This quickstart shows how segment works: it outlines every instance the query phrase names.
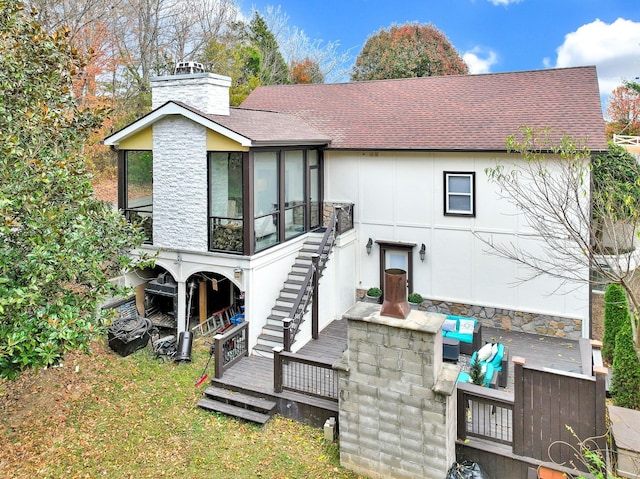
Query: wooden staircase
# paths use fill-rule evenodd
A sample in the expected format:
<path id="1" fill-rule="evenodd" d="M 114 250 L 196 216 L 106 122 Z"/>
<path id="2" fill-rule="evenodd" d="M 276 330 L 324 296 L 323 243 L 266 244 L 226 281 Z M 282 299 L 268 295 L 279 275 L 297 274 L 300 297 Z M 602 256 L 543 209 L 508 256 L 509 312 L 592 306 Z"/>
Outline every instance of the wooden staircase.
<path id="1" fill-rule="evenodd" d="M 305 278 L 312 267 L 312 256 L 317 253 L 322 241 L 323 233 L 314 233 L 303 244 L 274 305 L 254 348 L 252 354 L 266 357 L 273 358 L 273 347 L 284 345 L 284 334 L 283 321 L 290 316 L 297 297 L 305 283 Z M 329 243 L 320 254 L 318 275 L 321 276 L 332 246 Z"/>
<path id="2" fill-rule="evenodd" d="M 243 420 L 263 425 L 275 414 L 276 406 L 276 402 L 264 398 L 252 396 L 247 394 L 216 386 L 211 384 L 204 392 L 204 398 L 197 403 L 199 407 L 212 412 L 217 412 Z"/>

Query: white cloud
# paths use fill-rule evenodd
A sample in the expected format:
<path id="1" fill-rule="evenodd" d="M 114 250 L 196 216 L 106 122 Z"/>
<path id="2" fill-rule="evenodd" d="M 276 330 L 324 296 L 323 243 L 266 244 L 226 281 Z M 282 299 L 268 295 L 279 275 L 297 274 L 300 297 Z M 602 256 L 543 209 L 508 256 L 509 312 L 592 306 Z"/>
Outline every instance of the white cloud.
<path id="1" fill-rule="evenodd" d="M 513 4 L 518 3 L 522 0 L 487 0 L 495 6 L 499 6 L 502 5 L 506 6 L 510 4 Z"/>
<path id="2" fill-rule="evenodd" d="M 471 74 L 488 73 L 493 65 L 497 63 L 498 59 L 497 55 L 493 50 L 477 46 L 472 49 L 463 53 L 462 58 L 468 66 Z"/>
<path id="3" fill-rule="evenodd" d="M 591 23 L 581 26 L 577 30 L 566 35 L 564 42 L 556 51 L 557 57 L 555 65 L 548 59 L 544 59 L 545 65 L 560 67 L 591 65 L 596 65 L 598 74 L 601 95 L 608 95 L 625 80 L 632 80 L 640 75 L 640 22 L 618 18 L 615 22 L 608 24 L 598 19 Z"/>

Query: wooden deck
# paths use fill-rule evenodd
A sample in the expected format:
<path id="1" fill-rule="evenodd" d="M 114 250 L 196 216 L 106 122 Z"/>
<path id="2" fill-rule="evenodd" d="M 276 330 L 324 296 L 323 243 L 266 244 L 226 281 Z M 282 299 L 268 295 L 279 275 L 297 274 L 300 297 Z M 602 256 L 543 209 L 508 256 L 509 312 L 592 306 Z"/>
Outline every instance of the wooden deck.
<path id="1" fill-rule="evenodd" d="M 482 327 L 482 342 L 500 342 L 508 348 L 509 355 L 507 384 L 506 389 L 510 390 L 513 386 L 513 364 L 510 359 L 517 356 L 525 358 L 527 365 L 542 367 L 577 373 L 581 373 L 581 355 L 578 341 L 574 340 L 513 331 L 506 331 L 489 327 Z M 460 362 L 464 364 L 464 358 Z"/>
<path id="2" fill-rule="evenodd" d="M 250 356 L 242 359 L 226 371 L 222 379 L 214 379 L 211 383 L 237 390 L 248 390 L 259 394 L 280 397 L 290 397 L 297 394 L 292 392 L 274 393 L 274 386 L 273 359 L 256 356 Z M 347 320 L 334 320 L 321 331 L 317 340 L 312 340 L 298 351 L 298 355 L 306 358 L 331 362 L 337 361 L 346 348 L 347 340 Z"/>
<path id="3" fill-rule="evenodd" d="M 520 332 L 506 331 L 488 327 L 482 327 L 482 342 L 502 342 L 508 349 L 510 357 L 517 356 L 524 357 L 528 365 L 544 367 L 577 373 L 581 372 L 581 359 L 578 341 Z M 273 387 L 273 359 L 254 356 L 250 356 L 243 359 L 226 371 L 222 379 L 213 381 L 217 384 L 235 389 L 250 390 L 260 394 L 275 395 Z M 319 339 L 311 341 L 296 353 L 305 358 L 335 362 L 347 347 L 347 320 L 335 320 L 321 331 Z M 513 383 L 513 365 L 509 359 L 508 367 L 509 369 L 506 390 L 511 390 Z M 468 368 L 469 357 L 461 355 L 459 363 L 463 369 Z M 294 394 L 285 392 L 284 395 Z"/>

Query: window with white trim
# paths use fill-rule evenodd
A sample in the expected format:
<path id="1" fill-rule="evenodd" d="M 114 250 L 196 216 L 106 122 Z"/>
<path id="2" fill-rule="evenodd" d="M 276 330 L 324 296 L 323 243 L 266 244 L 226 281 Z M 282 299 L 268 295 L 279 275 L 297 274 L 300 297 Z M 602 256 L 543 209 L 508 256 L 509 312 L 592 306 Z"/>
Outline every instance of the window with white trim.
<path id="1" fill-rule="evenodd" d="M 444 214 L 455 216 L 475 216 L 475 172 L 444 172 Z"/>

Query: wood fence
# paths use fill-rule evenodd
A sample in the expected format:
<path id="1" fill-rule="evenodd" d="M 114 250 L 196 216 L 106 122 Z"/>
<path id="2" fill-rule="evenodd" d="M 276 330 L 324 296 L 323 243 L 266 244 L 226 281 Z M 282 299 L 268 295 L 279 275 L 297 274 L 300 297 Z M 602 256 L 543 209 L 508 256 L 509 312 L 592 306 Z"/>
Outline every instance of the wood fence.
<path id="1" fill-rule="evenodd" d="M 457 414 L 458 430 L 457 461 L 470 460 L 480 463 L 491 477 L 525 477 L 529 468 L 545 464 L 557 465 L 557 470 L 584 470 L 584 465 L 577 460 L 576 453 L 579 441 L 596 438 L 594 443 L 602 450 L 606 447 L 604 436 L 606 432 L 606 383 L 607 369 L 599 366 L 585 368 L 592 374 L 580 374 L 545 368 L 527 366 L 523 358 L 513 357 L 514 379 L 513 393 L 495 390 L 459 382 L 457 389 L 458 410 Z M 482 441 L 475 446 L 467 437 L 477 438 Z"/>

